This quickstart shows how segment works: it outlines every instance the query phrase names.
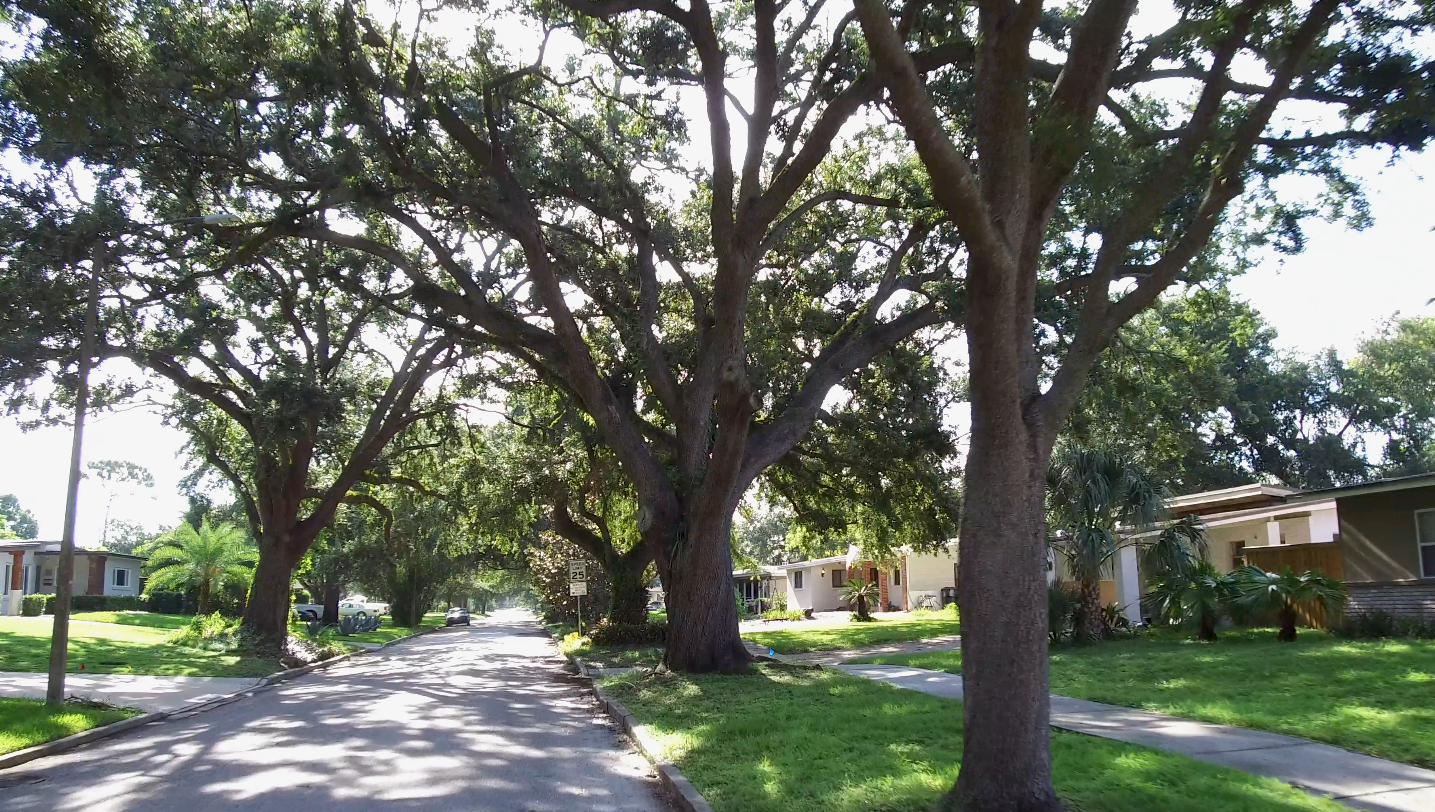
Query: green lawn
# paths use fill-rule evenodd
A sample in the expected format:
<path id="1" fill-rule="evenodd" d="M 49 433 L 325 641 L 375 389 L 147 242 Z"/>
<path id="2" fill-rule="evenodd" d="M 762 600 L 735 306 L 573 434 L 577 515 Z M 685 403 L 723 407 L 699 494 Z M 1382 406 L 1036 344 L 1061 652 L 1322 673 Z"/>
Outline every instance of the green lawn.
<path id="1" fill-rule="evenodd" d="M 1057 694 L 1134 707 L 1213 722 L 1294 735 L 1393 760 L 1435 769 L 1435 641 L 1353 641 L 1336 639 L 1323 632 L 1301 630 L 1295 644 L 1278 643 L 1272 630 L 1225 632 L 1217 643 L 1202 643 L 1168 634 L 1155 634 L 1093 646 L 1051 649 L 1051 689 Z M 960 651 L 873 658 L 869 661 L 960 672 Z"/>
<path id="2" fill-rule="evenodd" d="M 162 614 L 139 611 L 96 611 L 71 613 L 71 621 L 81 621 L 138 626 L 155 629 L 175 630 L 182 629 L 192 621 L 193 615 Z"/>
<path id="3" fill-rule="evenodd" d="M 745 638 L 783 654 L 856 648 L 869 645 L 919 640 L 932 637 L 958 634 L 960 630 L 959 622 L 953 612 L 934 612 L 899 618 L 882 618 L 864 624 L 848 620 L 808 622 L 771 630 L 743 633 Z"/>
<path id="4" fill-rule="evenodd" d="M 69 672 L 145 674 L 168 676 L 263 676 L 282 670 L 278 662 L 176 646 L 167 642 L 176 627 L 164 625 L 177 616 L 156 615 L 146 619 L 127 613 L 117 613 L 126 619 L 117 623 L 80 620 L 81 616 L 113 614 L 109 613 L 80 613 L 70 628 L 68 667 Z M 44 672 L 48 666 L 52 618 L 0 618 L 0 671 Z"/>
<path id="5" fill-rule="evenodd" d="M 718 812 L 914 812 L 928 809 L 955 780 L 961 757 L 961 704 L 830 671 L 759 665 L 751 675 L 690 677 L 667 675 L 605 680 L 605 685 L 660 742 L 664 757 L 675 762 Z M 1057 733 L 1052 740 L 1055 783 L 1068 808 L 1085 812 L 1160 810 L 1167 812 L 1346 812 L 1344 807 L 1280 783 L 1153 750 L 1074 734 Z"/>
<path id="6" fill-rule="evenodd" d="M 84 702 L 69 702 L 60 710 L 50 710 L 41 700 L 6 698 L 0 698 L 0 754 L 8 753 L 67 736 L 136 715 L 140 711 L 124 708 L 116 708 Z"/>

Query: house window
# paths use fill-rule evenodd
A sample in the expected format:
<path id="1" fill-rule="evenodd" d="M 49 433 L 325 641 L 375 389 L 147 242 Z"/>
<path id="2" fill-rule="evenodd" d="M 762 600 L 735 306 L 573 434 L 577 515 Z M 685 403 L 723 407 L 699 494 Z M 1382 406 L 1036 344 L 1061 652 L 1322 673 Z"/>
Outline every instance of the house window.
<path id="1" fill-rule="evenodd" d="M 1246 566 L 1247 562 L 1245 551 L 1246 543 L 1243 541 L 1236 541 L 1231 544 L 1231 565 L 1233 570 L 1240 569 Z"/>
<path id="2" fill-rule="evenodd" d="M 1421 566 L 1421 578 L 1435 578 L 1435 510 L 1416 511 L 1417 533 Z"/>
<path id="3" fill-rule="evenodd" d="M 878 570 L 875 568 L 869 568 L 869 583 L 878 583 L 879 579 Z"/>
<path id="4" fill-rule="evenodd" d="M 840 568 L 832 570 L 832 588 L 840 588 L 845 585 L 846 571 Z"/>
<path id="5" fill-rule="evenodd" d="M 800 590 L 804 588 L 803 583 L 803 577 L 804 573 L 800 569 L 792 572 L 793 580 L 793 588 L 796 590 Z"/>
<path id="6" fill-rule="evenodd" d="M 123 588 L 128 587 L 129 583 L 129 570 L 125 569 L 113 569 L 112 580 L 113 586 Z"/>
<path id="7" fill-rule="evenodd" d="M 891 584 L 895 586 L 901 586 L 901 579 L 900 568 L 892 570 Z"/>
<path id="8" fill-rule="evenodd" d="M 43 569 L 41 572 L 41 581 L 40 585 L 42 588 L 53 587 L 55 586 L 55 570 L 49 569 Z"/>

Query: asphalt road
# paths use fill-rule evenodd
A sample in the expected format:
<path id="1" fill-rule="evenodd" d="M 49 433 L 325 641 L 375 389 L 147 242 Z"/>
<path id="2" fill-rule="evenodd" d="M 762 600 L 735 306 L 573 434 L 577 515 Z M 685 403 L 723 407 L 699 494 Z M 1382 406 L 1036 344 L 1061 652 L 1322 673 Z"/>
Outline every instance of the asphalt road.
<path id="1" fill-rule="evenodd" d="M 516 613 L 505 613 L 471 627 L 443 630 L 274 687 L 221 707 L 150 725 L 75 751 L 0 772 L 0 810 L 7 812 L 193 812 L 240 809 L 258 812 L 424 810 L 428 812 L 665 812 L 669 809 L 647 764 L 597 711 L 590 694 L 562 669 L 563 661 L 540 627 Z"/>

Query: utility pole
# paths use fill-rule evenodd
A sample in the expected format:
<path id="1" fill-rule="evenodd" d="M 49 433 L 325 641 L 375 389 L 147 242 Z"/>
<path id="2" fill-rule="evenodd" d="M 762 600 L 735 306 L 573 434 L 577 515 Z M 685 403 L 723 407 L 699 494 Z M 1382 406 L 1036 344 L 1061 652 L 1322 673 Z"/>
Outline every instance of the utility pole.
<path id="1" fill-rule="evenodd" d="M 75 534 L 81 466 L 83 433 L 89 397 L 88 377 L 93 360 L 97 328 L 99 278 L 104 264 L 105 244 L 102 238 L 94 245 L 86 317 L 79 361 L 73 435 L 64 526 L 56 578 L 56 598 L 49 666 L 49 674 L 46 701 L 49 706 L 57 707 L 63 704 L 65 693 L 65 678 L 67 667 L 68 629 L 74 572 Z"/>

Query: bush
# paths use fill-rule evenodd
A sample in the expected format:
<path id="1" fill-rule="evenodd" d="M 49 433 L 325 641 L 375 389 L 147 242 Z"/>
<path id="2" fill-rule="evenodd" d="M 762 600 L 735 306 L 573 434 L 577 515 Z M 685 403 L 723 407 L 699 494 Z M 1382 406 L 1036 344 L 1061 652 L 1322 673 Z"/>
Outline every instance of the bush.
<path id="1" fill-rule="evenodd" d="M 185 606 L 185 596 L 183 592 L 177 591 L 154 591 L 145 596 L 149 612 L 168 614 L 183 614 Z"/>
<path id="2" fill-rule="evenodd" d="M 620 645 L 660 644 L 666 642 L 667 628 L 666 623 L 620 624 L 611 623 L 605 619 L 601 621 L 592 628 L 589 636 L 595 645 L 615 646 Z"/>
<path id="3" fill-rule="evenodd" d="M 539 544 L 527 550 L 527 559 L 533 578 L 533 588 L 545 621 L 575 623 L 577 615 L 577 600 L 569 595 L 568 562 L 569 558 L 581 558 L 587 562 L 588 594 L 582 598 L 582 611 L 585 621 L 600 617 L 607 612 L 611 588 L 609 579 L 597 560 L 577 546 L 550 534 L 543 533 Z"/>
<path id="4" fill-rule="evenodd" d="M 1395 615 L 1381 609 L 1347 614 L 1331 629 L 1336 636 L 1349 639 L 1377 639 L 1388 638 L 1435 639 L 1435 620 Z"/>
<path id="5" fill-rule="evenodd" d="M 794 621 L 803 619 L 804 615 L 803 610 L 787 610 L 773 609 L 762 613 L 762 619 L 772 621 Z"/>
<path id="6" fill-rule="evenodd" d="M 959 608 L 957 603 L 952 603 L 939 609 L 934 609 L 920 606 L 911 610 L 911 614 L 915 617 L 948 619 L 955 620 L 959 620 Z"/>
<path id="7" fill-rule="evenodd" d="M 1048 614 L 1049 636 L 1051 642 L 1060 642 L 1070 639 L 1073 635 L 1079 601 L 1074 588 L 1058 578 L 1049 584 L 1048 593 Z"/>
<path id="8" fill-rule="evenodd" d="M 43 595 L 35 594 L 33 595 L 26 595 L 22 598 L 21 611 L 22 616 L 27 616 L 34 617 L 42 614 L 47 605 L 47 596 Z"/>
<path id="9" fill-rule="evenodd" d="M 196 615 L 185 628 L 170 638 L 170 642 L 176 645 L 221 652 L 233 651 L 240 647 L 240 624 L 238 620 L 227 618 L 216 612 L 209 615 Z"/>

